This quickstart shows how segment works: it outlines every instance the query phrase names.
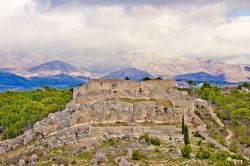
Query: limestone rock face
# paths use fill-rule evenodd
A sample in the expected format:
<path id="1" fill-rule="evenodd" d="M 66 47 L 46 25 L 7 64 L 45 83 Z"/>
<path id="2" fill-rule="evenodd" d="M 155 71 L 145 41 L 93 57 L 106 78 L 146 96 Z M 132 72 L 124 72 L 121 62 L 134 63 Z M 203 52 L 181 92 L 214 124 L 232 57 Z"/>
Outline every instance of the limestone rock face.
<path id="1" fill-rule="evenodd" d="M 18 146 L 27 144 L 33 140 L 40 138 L 45 139 L 48 145 L 53 146 L 60 144 L 72 142 L 76 140 L 83 139 L 90 134 L 90 130 L 89 126 L 96 124 L 112 124 L 120 122 L 131 123 L 136 123 L 149 122 L 165 124 L 175 124 L 181 122 L 181 118 L 183 113 L 187 114 L 187 121 L 191 121 L 191 116 L 194 112 L 194 102 L 190 97 L 182 93 L 175 88 L 175 81 L 161 81 L 157 80 L 155 83 L 152 81 L 139 84 L 135 82 L 128 82 L 119 80 L 114 82 L 110 81 L 105 81 L 101 82 L 95 81 L 93 82 L 78 88 L 74 92 L 74 99 L 69 103 L 68 103 L 64 111 L 49 114 L 48 117 L 36 123 L 32 129 L 27 131 L 22 135 L 14 139 L 0 142 L 0 154 L 17 148 Z"/>

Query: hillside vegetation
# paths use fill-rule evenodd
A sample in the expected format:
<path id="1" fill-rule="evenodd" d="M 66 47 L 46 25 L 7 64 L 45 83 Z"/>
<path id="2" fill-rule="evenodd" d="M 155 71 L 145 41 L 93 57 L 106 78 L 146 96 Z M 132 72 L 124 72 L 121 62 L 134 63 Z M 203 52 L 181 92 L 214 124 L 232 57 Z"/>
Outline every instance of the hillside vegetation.
<path id="1" fill-rule="evenodd" d="M 201 89 L 197 90 L 199 95 L 204 99 L 209 101 L 211 103 L 220 119 L 222 119 L 225 125 L 232 130 L 234 134 L 233 141 L 230 146 L 230 150 L 237 152 L 242 152 L 243 148 L 250 146 L 250 136 L 249 138 L 250 132 L 250 94 L 248 90 L 250 84 L 245 84 L 236 88 L 224 88 L 212 87 L 208 84 L 204 84 L 204 85 Z"/>
<path id="2" fill-rule="evenodd" d="M 36 121 L 41 120 L 46 117 L 49 113 L 58 111 L 63 110 L 66 104 L 71 100 L 72 96 L 72 90 L 57 90 L 53 88 L 48 87 L 44 87 L 34 91 L 26 92 L 8 92 L 0 93 L 0 137 L 2 140 L 6 139 L 13 138 L 21 134 L 26 130 L 30 128 L 34 125 Z"/>

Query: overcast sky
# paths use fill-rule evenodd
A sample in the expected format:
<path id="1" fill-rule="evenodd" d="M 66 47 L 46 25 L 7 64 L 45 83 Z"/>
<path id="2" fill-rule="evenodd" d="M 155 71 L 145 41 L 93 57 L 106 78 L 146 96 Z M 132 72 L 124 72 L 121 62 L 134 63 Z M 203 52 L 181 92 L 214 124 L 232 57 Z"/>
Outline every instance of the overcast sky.
<path id="1" fill-rule="evenodd" d="M 159 54 L 163 56 L 172 57 L 184 56 L 204 58 L 215 58 L 231 63 L 250 63 L 250 0 L 121 0 L 31 0 L 0 0 L 0 52 L 5 53 L 0 56 L 7 56 L 13 52 L 18 51 L 23 51 L 28 54 L 29 52 L 41 56 L 62 56 L 62 60 L 66 54 L 68 57 L 72 53 L 77 51 L 77 56 L 73 55 L 75 59 L 81 59 L 81 56 L 90 56 L 96 53 L 105 55 L 110 53 L 120 51 L 145 51 Z"/>

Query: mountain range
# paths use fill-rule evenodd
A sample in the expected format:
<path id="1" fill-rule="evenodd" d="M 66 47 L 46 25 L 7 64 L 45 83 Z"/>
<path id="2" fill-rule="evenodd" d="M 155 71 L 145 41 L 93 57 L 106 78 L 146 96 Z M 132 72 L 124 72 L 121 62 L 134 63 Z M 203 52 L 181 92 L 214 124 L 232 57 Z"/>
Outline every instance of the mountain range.
<path id="1" fill-rule="evenodd" d="M 34 88 L 44 85 L 51 86 L 58 88 L 64 88 L 73 87 L 87 82 L 91 78 L 111 78 L 124 79 L 127 77 L 133 80 L 139 81 L 146 77 L 153 78 L 160 77 L 164 79 L 175 79 L 180 81 L 193 80 L 200 82 L 207 81 L 220 84 L 224 82 L 242 82 L 250 80 L 250 65 L 238 64 L 229 64 L 213 59 L 207 59 L 209 60 L 201 59 L 179 58 L 165 58 L 160 56 L 147 53 L 122 53 L 120 61 L 115 60 L 109 68 L 104 64 L 108 65 L 105 61 L 106 59 L 101 62 L 96 62 L 95 67 L 98 73 L 93 72 L 93 66 L 86 65 L 85 67 L 81 66 L 77 66 L 58 60 L 49 61 L 38 65 L 26 68 L 14 67 L 7 64 L 0 66 L 0 90 L 20 90 Z M 101 68 L 110 69 L 108 71 Z M 110 58 L 108 62 L 111 64 Z"/>
<path id="2" fill-rule="evenodd" d="M 51 86 L 53 87 L 62 89 L 63 88 L 71 88 L 79 85 L 88 82 L 89 78 L 86 76 L 84 76 L 84 72 L 81 71 L 75 67 L 62 61 L 56 60 L 47 63 L 26 69 L 20 70 L 21 69 L 5 68 L 0 68 L 0 91 L 11 90 L 26 90 L 36 88 L 42 86 Z"/>
<path id="3" fill-rule="evenodd" d="M 37 88 L 41 86 L 49 86 L 61 89 L 67 88 L 71 88 L 85 83 L 88 82 L 88 78 L 79 76 L 75 77 L 64 74 L 60 74 L 53 76 L 39 76 L 27 78 L 20 76 L 17 75 L 12 73 L 0 71 L 0 91 L 12 90 L 16 91 L 17 90 L 26 90 L 33 89 Z"/>

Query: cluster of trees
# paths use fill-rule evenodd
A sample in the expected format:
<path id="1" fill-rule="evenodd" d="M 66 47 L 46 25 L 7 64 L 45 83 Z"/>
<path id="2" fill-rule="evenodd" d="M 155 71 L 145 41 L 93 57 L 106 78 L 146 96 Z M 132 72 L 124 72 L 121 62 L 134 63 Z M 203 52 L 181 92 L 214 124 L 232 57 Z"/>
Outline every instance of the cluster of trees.
<path id="1" fill-rule="evenodd" d="M 217 112 L 217 114 L 222 120 L 227 122 L 228 127 L 232 129 L 235 135 L 234 136 L 235 142 L 244 145 L 250 145 L 250 137 L 249 139 L 250 131 L 250 93 L 245 91 L 241 91 L 241 87 L 249 87 L 250 84 L 244 83 L 246 84 L 241 85 L 237 88 L 238 87 L 232 88 L 221 88 L 213 86 L 211 86 L 208 84 L 204 85 L 201 89 L 197 90 L 198 94 L 204 99 L 209 101 L 209 102 L 213 104 L 214 107 Z"/>
<path id="2" fill-rule="evenodd" d="M 47 116 L 50 113 L 58 111 L 63 110 L 65 106 L 72 98 L 72 90 L 57 90 L 53 88 L 47 87 L 43 87 L 34 91 L 24 92 L 8 92 L 0 93 L 0 135 L 2 140 L 7 139 L 13 138 L 21 134 L 30 128 L 34 125 L 36 121 L 41 120 Z"/>

